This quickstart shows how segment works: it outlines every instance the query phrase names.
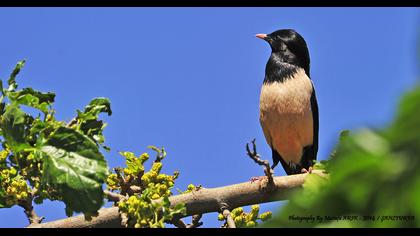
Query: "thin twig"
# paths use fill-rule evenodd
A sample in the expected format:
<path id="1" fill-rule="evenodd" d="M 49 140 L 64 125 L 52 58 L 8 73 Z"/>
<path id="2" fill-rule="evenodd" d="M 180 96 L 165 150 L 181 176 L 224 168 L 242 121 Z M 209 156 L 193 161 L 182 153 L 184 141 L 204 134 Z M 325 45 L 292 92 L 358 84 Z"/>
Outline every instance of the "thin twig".
<path id="1" fill-rule="evenodd" d="M 140 186 L 134 185 L 130 186 L 129 188 L 133 195 L 135 193 L 139 193 L 143 191 L 143 190 Z"/>
<path id="2" fill-rule="evenodd" d="M 187 228 L 196 228 L 202 225 L 204 223 L 199 220 L 202 218 L 202 214 L 197 214 L 192 216 L 192 220 L 191 224 L 189 224 L 188 223 Z"/>
<path id="3" fill-rule="evenodd" d="M 178 228 L 187 228 L 187 226 L 183 221 L 182 219 L 175 219 L 177 220 L 173 220 L 171 223 Z"/>
<path id="4" fill-rule="evenodd" d="M 166 156 L 166 152 L 164 148 L 163 147 L 159 149 L 158 147 L 153 146 L 149 146 L 147 147 L 157 152 L 157 155 L 155 160 L 154 163 L 159 162 L 161 162 Z"/>
<path id="5" fill-rule="evenodd" d="M 109 191 L 107 190 L 105 190 L 103 191 L 106 198 L 111 201 L 118 202 L 126 198 L 126 197 L 120 194 Z"/>
<path id="6" fill-rule="evenodd" d="M 226 210 L 223 210 L 223 214 L 226 219 L 227 227 L 230 228 L 236 228 L 236 226 L 234 221 L 231 215 L 229 210 L 228 209 L 224 209 Z"/>
<path id="7" fill-rule="evenodd" d="M 269 161 L 265 160 L 262 160 L 260 155 L 257 153 L 256 146 L 256 142 L 255 144 L 256 139 L 254 138 L 251 142 L 253 146 L 253 150 L 252 153 L 249 147 L 249 143 L 246 144 L 246 148 L 247 154 L 252 160 L 259 165 L 264 166 L 264 172 L 267 177 L 267 181 L 268 181 L 267 185 L 269 186 L 273 186 L 274 183 L 273 176 L 274 171 L 273 170 L 270 166 Z"/>
<path id="8" fill-rule="evenodd" d="M 28 200 L 19 202 L 19 206 L 21 206 L 24 210 L 24 212 L 27 217 L 29 222 L 29 226 L 33 226 L 41 223 L 42 221 L 45 217 L 39 217 L 36 213 L 32 204 L 32 199 Z"/>
<path id="9" fill-rule="evenodd" d="M 74 117 L 73 119 L 69 121 L 66 125 L 67 127 L 71 127 L 72 125 L 77 124 L 77 117 Z"/>
<path id="10" fill-rule="evenodd" d="M 127 227 L 128 225 L 128 217 L 127 213 L 123 212 L 120 213 L 121 219 L 121 226 L 123 227 Z"/>
<path id="11" fill-rule="evenodd" d="M 133 186 L 132 180 L 133 182 L 133 177 L 132 175 L 126 176 L 123 175 L 123 168 L 114 168 L 114 170 L 117 176 L 117 178 L 119 181 L 121 188 L 121 194 L 123 195 L 127 194 L 131 195 L 134 194 L 137 189 L 133 190 L 131 187 Z M 141 189 L 140 190 L 141 192 Z"/>

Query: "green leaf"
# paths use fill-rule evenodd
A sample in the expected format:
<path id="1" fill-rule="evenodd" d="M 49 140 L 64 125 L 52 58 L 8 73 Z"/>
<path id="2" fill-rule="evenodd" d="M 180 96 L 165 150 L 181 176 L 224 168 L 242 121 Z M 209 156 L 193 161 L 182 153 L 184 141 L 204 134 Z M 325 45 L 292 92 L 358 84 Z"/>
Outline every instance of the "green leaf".
<path id="1" fill-rule="evenodd" d="M 131 152 L 121 152 L 119 153 L 125 157 L 126 157 L 126 165 L 127 167 L 125 171 L 127 171 L 131 174 L 135 176 L 138 176 L 139 174 L 144 172 L 144 167 L 142 162 L 140 158 L 138 158 Z"/>
<path id="2" fill-rule="evenodd" d="M 85 113 L 89 113 L 95 116 L 97 116 L 99 113 L 106 112 L 109 116 L 113 114 L 112 113 L 110 102 L 108 98 L 100 97 L 96 98 L 94 98 L 85 108 L 84 114 Z"/>
<path id="3" fill-rule="evenodd" d="M 16 103 L 29 106 L 40 110 L 45 113 L 49 112 L 48 111 L 48 106 L 52 104 L 53 103 L 55 98 L 55 94 L 53 93 L 47 92 L 49 93 L 44 93 L 34 90 L 31 88 L 24 88 L 24 89 L 14 92 L 10 92 L 8 95 L 10 100 L 13 101 L 18 102 Z"/>
<path id="4" fill-rule="evenodd" d="M 172 213 L 175 214 L 180 214 L 185 215 L 186 213 L 186 208 L 185 203 L 180 203 L 176 205 L 175 205 L 172 210 Z"/>
<path id="5" fill-rule="evenodd" d="M 78 114 L 75 120 L 76 120 L 78 125 L 77 129 L 81 132 L 86 135 L 96 143 L 101 146 L 106 150 L 110 150 L 109 147 L 102 145 L 104 143 L 105 139 L 102 133 L 107 124 L 100 120 L 98 120 L 98 115 L 103 112 L 105 112 L 111 116 L 112 112 L 109 99 L 105 98 L 94 98 L 85 108 L 83 112 L 79 110 L 77 112 Z"/>
<path id="6" fill-rule="evenodd" d="M 30 135 L 34 135 L 39 133 L 47 127 L 47 124 L 44 122 L 38 117 L 36 118 L 35 118 L 31 125 L 30 131 Z"/>
<path id="7" fill-rule="evenodd" d="M 7 106 L 4 113 L 1 117 L 0 123 L 0 127 L 2 131 L 2 134 L 5 138 L 8 143 L 15 152 L 21 150 L 26 144 L 25 138 L 27 134 L 25 129 L 26 117 L 26 113 L 21 110 L 17 104 L 13 103 Z"/>
<path id="8" fill-rule="evenodd" d="M 90 137 L 94 139 L 94 141 L 98 143 L 102 143 L 104 142 L 104 138 L 102 134 L 102 131 L 105 126 L 106 128 L 106 124 L 101 120 L 91 119 L 93 120 L 87 120 L 82 123 L 81 122 L 80 128 L 83 132 L 85 134 Z"/>
<path id="9" fill-rule="evenodd" d="M 86 136 L 72 129 L 64 127 L 60 127 L 50 136 L 45 145 L 40 148 L 40 151 L 45 154 L 43 165 L 43 187 L 47 184 L 57 190 L 68 208 L 74 210 L 75 212 L 94 213 L 103 205 L 103 195 L 102 186 L 108 174 L 108 167 L 103 156 L 99 151 L 97 146 Z"/>
<path id="10" fill-rule="evenodd" d="M 16 82 L 16 77 L 19 73 L 21 69 L 25 64 L 25 62 L 27 61 L 23 60 L 17 63 L 8 80 L 8 82 L 7 80 L 9 86 L 8 91 L 14 91 L 18 86 Z"/>
<path id="11" fill-rule="evenodd" d="M 410 156 L 417 158 L 420 151 L 420 137 L 419 133 L 420 121 L 420 83 L 410 91 L 403 96 L 399 105 L 397 112 L 396 118 L 389 130 L 386 131 L 385 134 L 391 141 L 392 146 L 397 150 L 406 152 Z"/>

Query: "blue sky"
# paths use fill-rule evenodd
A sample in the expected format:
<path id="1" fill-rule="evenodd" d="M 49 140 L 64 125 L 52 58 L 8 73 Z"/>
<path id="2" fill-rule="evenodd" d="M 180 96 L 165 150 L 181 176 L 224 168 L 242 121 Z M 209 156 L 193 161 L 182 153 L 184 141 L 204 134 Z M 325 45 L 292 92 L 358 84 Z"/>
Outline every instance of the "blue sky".
<path id="1" fill-rule="evenodd" d="M 175 186 L 184 190 L 189 183 L 200 184 L 208 188 L 243 182 L 263 174 L 262 168 L 253 163 L 245 154 L 245 143 L 256 137 L 259 153 L 271 162 L 271 152 L 265 141 L 259 122 L 259 95 L 266 62 L 270 54 L 269 44 L 254 37 L 256 33 L 268 33 L 281 28 L 294 28 L 306 39 L 311 55 L 311 75 L 316 87 L 320 113 L 319 159 L 327 158 L 335 144 L 340 130 L 370 126 L 379 127 L 391 120 L 399 96 L 415 83 L 418 73 L 416 48 L 419 24 L 419 9 L 410 8 L 82 8 L 0 8 L 0 78 L 5 80 L 18 60 L 26 58 L 27 64 L 18 78 L 21 87 L 29 86 L 44 91 L 53 91 L 57 93 L 55 108 L 59 119 L 69 121 L 75 114 L 75 110 L 82 108 L 94 97 L 109 97 L 112 103 L 113 116 L 104 118 L 108 124 L 105 132 L 106 142 L 113 150 L 105 156 L 111 168 L 125 163 L 117 153 L 121 151 L 146 152 L 148 145 L 164 146 L 168 154 L 162 171 L 170 173 L 178 169 L 181 174 Z M 28 224 L 21 207 L 9 209 L 0 209 L 0 227 L 22 227 Z M 47 202 L 35 209 L 49 221 L 65 217 L 63 203 Z M 203 216 L 204 227 L 218 227 L 217 214 L 213 213 Z M 282 203 L 262 204 L 262 210 L 276 210 Z M 276 175 L 286 175 L 280 165 L 275 169 Z"/>

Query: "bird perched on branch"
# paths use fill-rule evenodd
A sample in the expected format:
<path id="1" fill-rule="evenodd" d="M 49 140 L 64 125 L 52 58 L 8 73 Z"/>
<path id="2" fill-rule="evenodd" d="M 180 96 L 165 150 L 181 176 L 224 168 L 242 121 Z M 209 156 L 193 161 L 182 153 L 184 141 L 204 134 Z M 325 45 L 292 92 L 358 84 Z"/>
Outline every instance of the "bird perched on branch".
<path id="1" fill-rule="evenodd" d="M 280 162 L 288 175 L 302 173 L 311 172 L 313 163 L 316 159 L 318 148 L 318 141 L 319 119 L 317 100 L 313 83 L 310 77 L 310 61 L 309 52 L 304 38 L 294 30 L 290 29 L 283 29 L 267 34 L 257 34 L 256 37 L 264 40 L 269 43 L 272 51 L 265 69 L 265 76 L 262 87 L 260 97 L 260 121 L 266 141 L 271 148 L 273 161 L 272 169 Z"/>

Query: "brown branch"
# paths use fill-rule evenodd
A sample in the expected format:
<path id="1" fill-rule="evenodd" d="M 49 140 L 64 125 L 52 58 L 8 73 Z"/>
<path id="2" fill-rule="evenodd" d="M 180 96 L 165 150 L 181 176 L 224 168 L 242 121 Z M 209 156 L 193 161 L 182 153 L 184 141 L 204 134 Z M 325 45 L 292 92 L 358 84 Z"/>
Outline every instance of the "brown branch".
<path id="1" fill-rule="evenodd" d="M 223 212 L 223 215 L 226 219 L 227 227 L 230 228 L 236 228 L 236 227 L 235 223 L 231 215 L 229 210 L 227 209 L 226 208 Z"/>
<path id="2" fill-rule="evenodd" d="M 125 229 L 128 225 L 128 219 L 129 221 L 127 213 L 123 212 L 121 213 L 120 214 L 121 220 L 120 225 L 121 227 L 125 227 Z"/>
<path id="3" fill-rule="evenodd" d="M 168 223 L 172 224 L 178 228 L 196 228 L 202 225 L 203 223 L 204 222 L 200 222 L 201 217 L 202 219 L 202 214 L 197 214 L 192 216 L 192 222 L 189 224 L 185 224 L 185 222 L 181 219 L 179 218 L 183 216 L 177 216 L 175 217 L 169 222 Z"/>
<path id="4" fill-rule="evenodd" d="M 184 223 L 182 219 L 177 219 L 172 222 L 171 223 L 178 228 L 187 228 L 187 225 Z"/>
<path id="5" fill-rule="evenodd" d="M 33 207 L 32 202 L 32 200 L 33 199 L 19 202 L 19 206 L 21 206 L 24 210 L 24 212 L 27 217 L 29 221 L 29 226 L 37 225 L 40 224 L 45 217 L 39 217 L 36 213 Z"/>
<path id="6" fill-rule="evenodd" d="M 116 193 L 106 190 L 103 191 L 105 196 L 108 200 L 115 202 L 118 202 L 126 197 L 123 196 L 123 195 Z"/>
<path id="7" fill-rule="evenodd" d="M 192 222 L 189 224 L 185 224 L 183 220 L 178 218 L 173 220 L 174 221 L 170 222 L 172 224 L 178 228 L 196 228 L 202 225 L 204 223 L 199 221 L 201 220 L 202 214 L 192 215 Z"/>
<path id="8" fill-rule="evenodd" d="M 192 218 L 192 223 L 187 225 L 186 227 L 189 228 L 196 228 L 202 225 L 204 223 L 199 220 L 202 218 L 202 214 L 195 214 L 197 215 L 193 215 Z"/>
<path id="9" fill-rule="evenodd" d="M 133 195 L 131 194 L 133 194 L 142 192 L 143 190 L 140 186 L 132 185 L 131 187 L 130 185 L 130 189 L 129 187 L 130 191 L 129 194 Z"/>
<path id="10" fill-rule="evenodd" d="M 232 209 L 237 207 L 283 200 L 287 200 L 290 194 L 300 188 L 304 182 L 305 178 L 309 174 L 297 174 L 299 175 L 282 176 L 274 177 L 273 180 L 274 183 L 272 191 L 261 191 L 259 184 L 253 183 L 249 181 L 242 183 L 216 188 L 203 188 L 198 191 L 194 191 L 190 193 L 171 196 L 169 199 L 173 207 L 180 203 L 184 203 L 187 209 L 187 216 L 212 212 L 220 212 L 220 202 L 224 202 Z M 36 225 L 32 225 L 29 227 L 56 228 L 93 227 L 120 227 L 121 219 L 120 215 L 118 211 L 118 207 L 100 208 L 98 217 L 93 217 L 92 221 L 85 221 L 83 215 L 68 218 Z M 311 174 L 325 175 L 321 170 L 314 170 Z"/>
<path id="11" fill-rule="evenodd" d="M 28 219 L 30 225 L 40 224 L 45 217 L 39 217 L 36 213 L 33 206 L 32 202 L 34 197 L 37 193 L 39 190 L 39 189 L 34 187 L 30 193 L 30 194 L 29 198 L 25 199 L 18 202 L 18 205 L 24 209 L 24 212 Z"/>

